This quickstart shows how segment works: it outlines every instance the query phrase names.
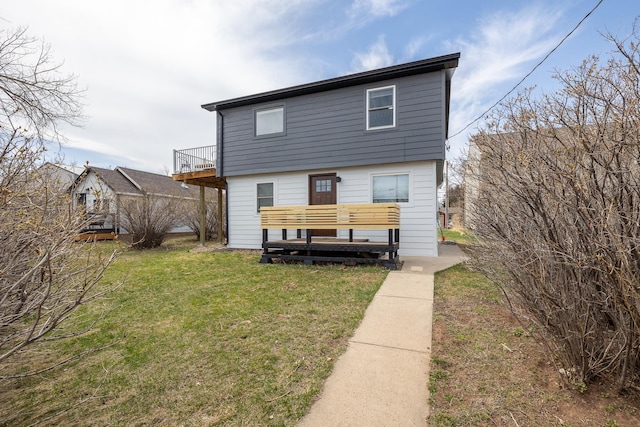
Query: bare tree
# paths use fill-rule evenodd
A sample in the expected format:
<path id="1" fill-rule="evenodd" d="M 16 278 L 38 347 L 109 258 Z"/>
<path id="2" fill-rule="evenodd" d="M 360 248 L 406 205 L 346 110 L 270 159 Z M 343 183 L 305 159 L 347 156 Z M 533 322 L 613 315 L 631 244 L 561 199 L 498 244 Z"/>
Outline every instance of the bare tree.
<path id="1" fill-rule="evenodd" d="M 81 117 L 80 92 L 77 88 L 75 77 L 61 74 L 60 65 L 51 62 L 49 47 L 28 36 L 24 28 L 12 31 L 0 30 L 0 379 L 14 375 L 9 366 L 15 366 L 13 362 L 27 358 L 34 343 L 67 337 L 73 334 L 64 329 L 64 324 L 78 306 L 104 294 L 95 286 L 115 254 L 97 255 L 90 244 L 75 242 L 78 232 L 85 226 L 84 217 L 73 214 L 71 201 L 63 186 L 37 169 L 48 146 L 60 137 L 60 123 L 76 125 Z"/>
<path id="2" fill-rule="evenodd" d="M 481 156 L 473 160 L 475 193 L 472 210 L 475 230 L 479 239 L 473 250 L 475 264 L 501 285 L 516 311 L 537 324 L 545 343 L 562 364 L 567 380 L 582 387 L 598 377 L 614 380 L 619 389 L 637 389 L 640 385 L 640 30 L 637 20 L 632 37 L 623 40 L 607 35 L 617 49 L 606 62 L 597 57 L 589 57 L 578 68 L 555 75 L 562 88 L 537 100 L 529 90 L 506 103 L 489 118 L 486 129 L 472 139 Z"/>

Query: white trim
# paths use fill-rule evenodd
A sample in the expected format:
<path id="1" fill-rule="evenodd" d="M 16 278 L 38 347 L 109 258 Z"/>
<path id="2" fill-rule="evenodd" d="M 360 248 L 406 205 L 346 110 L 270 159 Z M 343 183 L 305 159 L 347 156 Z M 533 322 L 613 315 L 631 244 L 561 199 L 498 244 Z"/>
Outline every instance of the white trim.
<path id="1" fill-rule="evenodd" d="M 395 128 L 396 126 L 396 112 L 397 108 L 396 89 L 396 84 L 387 86 L 372 88 L 366 90 L 365 103 L 366 129 L 367 131 L 372 130 L 377 130 Z M 384 90 L 387 89 L 392 89 L 392 125 L 380 126 L 374 127 L 370 127 L 369 120 L 369 115 L 370 111 L 369 104 L 369 93 L 377 91 Z"/>

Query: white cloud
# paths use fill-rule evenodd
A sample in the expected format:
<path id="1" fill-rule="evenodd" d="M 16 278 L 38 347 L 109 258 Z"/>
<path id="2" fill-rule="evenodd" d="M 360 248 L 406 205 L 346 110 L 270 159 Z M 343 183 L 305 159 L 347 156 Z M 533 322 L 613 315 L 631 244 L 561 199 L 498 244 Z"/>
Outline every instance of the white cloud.
<path id="1" fill-rule="evenodd" d="M 132 160 L 131 166 L 157 171 L 172 163 L 172 150 L 212 144 L 214 140 L 214 115 L 201 109 L 201 104 L 263 91 L 301 82 L 310 66 L 302 56 L 296 57 L 290 49 L 305 35 L 304 18 L 321 0 L 277 0 L 266 2 L 256 0 L 212 1 L 199 0 L 185 1 L 180 0 L 140 1 L 113 0 L 109 2 L 37 1 L 8 0 L 0 9 L 0 16 L 8 21 L 7 26 L 29 25 L 29 34 L 44 39 L 51 44 L 56 58 L 65 62 L 64 69 L 79 76 L 79 85 L 87 88 L 85 114 L 90 117 L 83 128 L 68 130 L 71 145 L 105 154 L 123 156 Z"/>
<path id="2" fill-rule="evenodd" d="M 418 53 L 427 42 L 429 40 L 425 37 L 421 36 L 413 39 L 409 41 L 409 43 L 405 46 L 403 54 L 403 58 L 402 62 L 415 60 Z"/>
<path id="3" fill-rule="evenodd" d="M 370 46 L 366 52 L 362 53 L 356 53 L 352 62 L 352 73 L 375 69 L 393 65 L 394 61 L 393 57 L 389 51 L 383 35 L 380 35 L 375 43 Z"/>
<path id="4" fill-rule="evenodd" d="M 395 15 L 407 7 L 409 3 L 405 0 L 354 0 L 348 13 L 353 17 L 360 16 L 369 16 L 377 18 L 380 17 L 390 17 Z"/>
<path id="5" fill-rule="evenodd" d="M 449 128 L 452 135 L 476 118 L 480 111 L 484 111 L 500 98 L 535 65 L 535 60 L 539 60 L 555 46 L 563 35 L 557 32 L 556 24 L 561 17 L 562 11 L 558 10 L 551 11 L 533 7 L 526 7 L 514 13 L 499 12 L 482 19 L 478 28 L 470 38 L 459 39 L 447 46 L 451 51 L 462 51 L 459 67 L 454 77 L 452 93 L 452 119 Z M 452 150 L 457 154 L 465 145 L 469 134 L 473 132 L 476 126 L 472 126 L 459 136 L 451 140 Z"/>

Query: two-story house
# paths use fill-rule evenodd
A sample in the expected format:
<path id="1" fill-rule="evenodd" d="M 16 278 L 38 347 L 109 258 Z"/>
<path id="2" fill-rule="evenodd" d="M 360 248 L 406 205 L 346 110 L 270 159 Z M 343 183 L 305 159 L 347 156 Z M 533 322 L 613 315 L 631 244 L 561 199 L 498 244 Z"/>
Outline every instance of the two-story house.
<path id="1" fill-rule="evenodd" d="M 265 206 L 374 203 L 395 202 L 401 206 L 400 254 L 407 256 L 438 256 L 437 233 L 438 214 L 437 189 L 442 182 L 448 132 L 451 80 L 460 56 L 457 53 L 247 96 L 205 104 L 203 108 L 216 114 L 217 126 L 215 175 L 227 181 L 228 248 L 261 248 L 260 208 Z M 355 230 L 367 239 L 384 241 L 387 237 L 385 230 Z M 346 230 L 328 230 L 339 238 Z"/>

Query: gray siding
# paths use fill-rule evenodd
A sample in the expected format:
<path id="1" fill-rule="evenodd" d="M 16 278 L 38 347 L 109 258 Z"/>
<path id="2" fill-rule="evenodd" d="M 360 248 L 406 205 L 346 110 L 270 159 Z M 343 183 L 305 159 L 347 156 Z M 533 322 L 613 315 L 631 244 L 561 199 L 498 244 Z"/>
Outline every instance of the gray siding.
<path id="1" fill-rule="evenodd" d="M 223 110 L 223 133 L 222 152 L 223 157 L 221 173 L 225 176 L 234 176 L 263 173 L 394 163 L 412 161 L 445 159 L 445 71 L 418 75 L 289 98 L 279 102 L 260 104 Z M 366 89 L 396 85 L 396 128 L 368 131 L 365 127 Z M 254 137 L 254 110 L 277 105 L 285 105 L 285 134 L 271 137 Z"/>

